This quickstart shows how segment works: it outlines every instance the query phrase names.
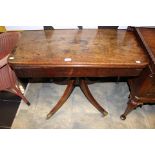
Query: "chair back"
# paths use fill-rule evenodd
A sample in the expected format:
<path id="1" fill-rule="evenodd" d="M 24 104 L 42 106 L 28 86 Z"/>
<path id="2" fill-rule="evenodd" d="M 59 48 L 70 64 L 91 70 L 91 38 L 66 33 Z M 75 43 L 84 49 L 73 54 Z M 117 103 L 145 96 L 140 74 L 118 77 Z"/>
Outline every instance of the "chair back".
<path id="1" fill-rule="evenodd" d="M 6 32 L 1 34 L 0 35 L 0 59 L 1 59 L 7 55 L 12 52 L 12 51 L 15 47 L 20 36 L 20 33 L 18 32 Z"/>
<path id="2" fill-rule="evenodd" d="M 15 47 L 20 36 L 20 33 L 18 32 L 7 32 L 0 34 L 0 67 L 1 65 L 0 72 L 0 90 L 4 90 L 8 88 L 14 84 L 15 82 L 15 77 L 14 73 L 11 69 L 7 63 L 7 60 L 4 61 L 4 60 L 8 54 L 12 52 L 12 51 Z M 5 65 L 4 63 L 5 61 Z"/>
<path id="3" fill-rule="evenodd" d="M 16 83 L 14 82 L 11 74 L 10 75 L 11 70 L 8 64 L 6 65 L 0 69 L 0 92 L 1 90 L 5 90 L 9 88 L 11 88 L 9 87 L 13 85 L 12 84 Z"/>

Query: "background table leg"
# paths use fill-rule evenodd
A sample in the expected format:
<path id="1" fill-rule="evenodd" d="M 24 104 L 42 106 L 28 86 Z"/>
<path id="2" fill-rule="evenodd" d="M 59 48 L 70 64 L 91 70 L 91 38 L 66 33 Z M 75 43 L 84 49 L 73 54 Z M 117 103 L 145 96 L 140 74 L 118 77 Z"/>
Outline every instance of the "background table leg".
<path id="1" fill-rule="evenodd" d="M 123 120 L 125 120 L 127 115 L 134 109 L 138 107 L 136 106 L 142 105 L 142 103 L 140 103 L 137 101 L 135 100 L 137 99 L 134 99 L 130 98 L 127 104 L 127 107 L 124 113 L 125 114 L 123 114 L 119 117 Z"/>

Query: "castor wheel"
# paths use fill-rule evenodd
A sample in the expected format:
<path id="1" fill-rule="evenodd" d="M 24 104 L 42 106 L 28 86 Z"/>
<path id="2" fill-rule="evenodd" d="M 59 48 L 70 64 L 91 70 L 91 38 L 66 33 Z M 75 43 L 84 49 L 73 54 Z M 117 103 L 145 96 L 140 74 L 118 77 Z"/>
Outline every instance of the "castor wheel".
<path id="1" fill-rule="evenodd" d="M 126 118 L 126 116 L 125 115 L 121 115 L 120 118 L 121 120 L 125 120 Z"/>

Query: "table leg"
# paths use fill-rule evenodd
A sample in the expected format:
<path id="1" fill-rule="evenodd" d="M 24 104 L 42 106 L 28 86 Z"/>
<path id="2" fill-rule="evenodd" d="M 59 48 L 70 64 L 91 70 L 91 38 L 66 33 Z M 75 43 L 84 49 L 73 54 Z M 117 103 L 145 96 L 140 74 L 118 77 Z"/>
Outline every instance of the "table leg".
<path id="1" fill-rule="evenodd" d="M 86 80 L 82 79 L 80 79 L 80 87 L 82 91 L 86 97 L 95 108 L 99 111 L 105 116 L 109 113 L 108 112 L 100 106 L 100 105 L 95 99 L 91 93 L 86 82 Z"/>
<path id="2" fill-rule="evenodd" d="M 81 89 L 84 94 L 93 106 L 105 116 L 109 113 L 105 110 L 103 108 L 95 99 L 91 93 L 88 87 L 88 85 L 86 81 L 86 79 L 80 78 L 76 78 L 74 79 L 70 79 L 63 95 L 58 102 L 54 107 L 47 115 L 47 119 L 48 119 L 58 111 L 59 109 L 65 102 L 71 94 L 75 86 L 80 86 Z"/>
<path id="3" fill-rule="evenodd" d="M 74 88 L 76 80 L 69 80 L 69 82 L 66 89 L 65 90 L 64 94 L 63 95 L 55 106 L 47 115 L 47 119 L 48 119 L 58 111 L 58 110 L 65 102 L 71 94 Z"/>
<path id="4" fill-rule="evenodd" d="M 127 107 L 124 113 L 125 114 L 123 114 L 119 117 L 123 120 L 125 120 L 127 115 L 134 109 L 138 107 L 136 106 L 142 105 L 142 103 L 138 102 L 137 99 L 133 98 L 132 100 L 132 97 L 131 97 L 128 102 L 127 105 Z"/>

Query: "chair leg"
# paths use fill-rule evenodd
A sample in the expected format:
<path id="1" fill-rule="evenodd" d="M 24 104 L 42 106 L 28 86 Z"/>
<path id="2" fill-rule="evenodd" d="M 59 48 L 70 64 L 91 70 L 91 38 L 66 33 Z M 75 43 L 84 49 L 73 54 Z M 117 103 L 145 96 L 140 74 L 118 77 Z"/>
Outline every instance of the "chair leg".
<path id="1" fill-rule="evenodd" d="M 21 92 L 20 90 L 15 87 L 13 89 L 15 94 L 22 98 L 25 103 L 29 106 L 30 106 L 30 103 L 26 98 Z M 13 91 L 12 90 L 12 92 L 13 92 Z"/>
<path id="2" fill-rule="evenodd" d="M 23 95 L 24 95 L 25 90 L 21 82 L 19 80 L 15 83 L 17 83 L 17 86 L 19 90 L 20 90 Z"/>

